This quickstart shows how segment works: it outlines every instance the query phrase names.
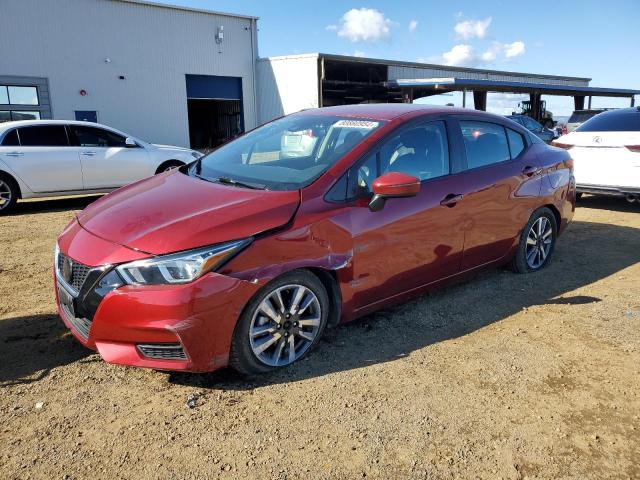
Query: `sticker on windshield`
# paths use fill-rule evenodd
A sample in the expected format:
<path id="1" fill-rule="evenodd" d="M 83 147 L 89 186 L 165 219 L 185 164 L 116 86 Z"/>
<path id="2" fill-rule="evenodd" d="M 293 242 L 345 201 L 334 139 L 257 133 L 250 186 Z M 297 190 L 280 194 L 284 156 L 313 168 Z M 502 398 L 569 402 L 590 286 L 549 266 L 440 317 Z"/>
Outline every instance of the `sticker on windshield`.
<path id="1" fill-rule="evenodd" d="M 369 129 L 373 129 L 379 126 L 379 122 L 370 121 L 362 120 L 340 120 L 333 126 L 337 127 L 348 128 Z"/>

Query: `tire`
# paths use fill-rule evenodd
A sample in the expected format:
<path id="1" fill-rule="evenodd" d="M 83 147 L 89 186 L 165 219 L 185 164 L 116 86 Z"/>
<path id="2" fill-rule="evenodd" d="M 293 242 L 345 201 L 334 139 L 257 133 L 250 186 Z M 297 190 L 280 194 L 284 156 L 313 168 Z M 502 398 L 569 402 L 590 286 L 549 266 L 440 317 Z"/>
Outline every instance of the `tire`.
<path id="1" fill-rule="evenodd" d="M 517 273 L 531 273 L 539 270 L 545 267 L 550 263 L 554 251 L 557 238 L 557 222 L 554 214 L 548 208 L 544 207 L 533 213 L 529 220 L 523 229 L 517 251 L 512 262 L 512 269 Z M 540 236 L 538 233 L 540 228 L 542 228 L 542 240 L 539 241 Z M 532 240 L 537 243 L 531 244 Z"/>
<path id="2" fill-rule="evenodd" d="M 0 215 L 6 214 L 14 208 L 20 194 L 18 185 L 14 179 L 8 175 L 0 172 Z"/>
<path id="3" fill-rule="evenodd" d="M 162 173 L 170 170 L 176 168 L 183 166 L 184 164 L 183 162 L 176 160 L 170 160 L 161 164 L 156 171 L 156 174 Z"/>
<path id="4" fill-rule="evenodd" d="M 230 366 L 242 374 L 253 375 L 283 368 L 303 358 L 319 341 L 326 327 L 330 306 L 329 296 L 322 282 L 311 272 L 304 270 L 295 270 L 275 279 L 258 291 L 246 306 L 238 321 L 233 336 L 229 362 Z M 302 293 L 301 298 L 296 298 L 297 291 Z M 298 309 L 292 308 L 297 301 Z"/>

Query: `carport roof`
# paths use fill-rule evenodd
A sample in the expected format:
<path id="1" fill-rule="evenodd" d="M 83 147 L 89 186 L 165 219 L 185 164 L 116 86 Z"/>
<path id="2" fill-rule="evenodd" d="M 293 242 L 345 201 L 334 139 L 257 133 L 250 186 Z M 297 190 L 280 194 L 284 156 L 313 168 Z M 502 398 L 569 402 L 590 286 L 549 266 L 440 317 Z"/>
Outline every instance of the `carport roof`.
<path id="1" fill-rule="evenodd" d="M 516 93 L 538 93 L 573 96 L 577 95 L 592 96 L 627 97 L 640 94 L 640 90 L 628 89 L 595 87 L 560 85 L 544 83 L 516 82 L 495 80 L 473 79 L 451 77 L 449 78 L 405 79 L 389 80 L 386 85 L 393 88 L 411 88 L 431 90 L 435 93 L 441 91 L 467 90 L 501 92 Z"/>

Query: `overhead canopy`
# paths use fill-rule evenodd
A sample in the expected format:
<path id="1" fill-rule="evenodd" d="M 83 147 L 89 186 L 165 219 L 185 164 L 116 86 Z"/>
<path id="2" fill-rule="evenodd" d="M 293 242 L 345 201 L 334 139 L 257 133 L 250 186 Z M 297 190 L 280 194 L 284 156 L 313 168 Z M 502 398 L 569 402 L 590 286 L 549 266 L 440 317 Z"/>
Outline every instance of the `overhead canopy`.
<path id="1" fill-rule="evenodd" d="M 561 85 L 542 83 L 535 83 L 477 79 L 453 78 L 405 79 L 388 80 L 385 85 L 391 88 L 412 89 L 419 91 L 426 96 L 453 91 L 460 91 L 467 90 L 471 91 L 521 93 L 534 93 L 552 95 L 581 96 L 632 97 L 640 94 L 640 90 L 596 87 Z"/>

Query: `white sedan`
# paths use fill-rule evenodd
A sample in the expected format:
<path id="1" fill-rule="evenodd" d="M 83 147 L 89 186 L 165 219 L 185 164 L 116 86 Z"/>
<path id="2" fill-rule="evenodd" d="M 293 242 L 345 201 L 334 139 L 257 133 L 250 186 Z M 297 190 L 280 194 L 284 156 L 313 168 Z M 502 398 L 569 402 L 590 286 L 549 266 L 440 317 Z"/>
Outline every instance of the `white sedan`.
<path id="1" fill-rule="evenodd" d="M 574 162 L 574 172 L 578 195 L 583 193 L 607 195 L 624 196 L 630 201 L 640 201 L 640 107 L 633 107 L 602 112 L 588 120 L 574 131 L 554 141 L 552 145 L 569 150 Z"/>
<path id="2" fill-rule="evenodd" d="M 200 157 L 200 153 L 186 148 L 150 144 L 107 126 L 89 122 L 51 120 L 6 122 L 0 124 L 0 214 L 5 213 L 11 209 L 19 198 L 30 198 L 107 192 L 157 173 L 189 163 Z"/>

